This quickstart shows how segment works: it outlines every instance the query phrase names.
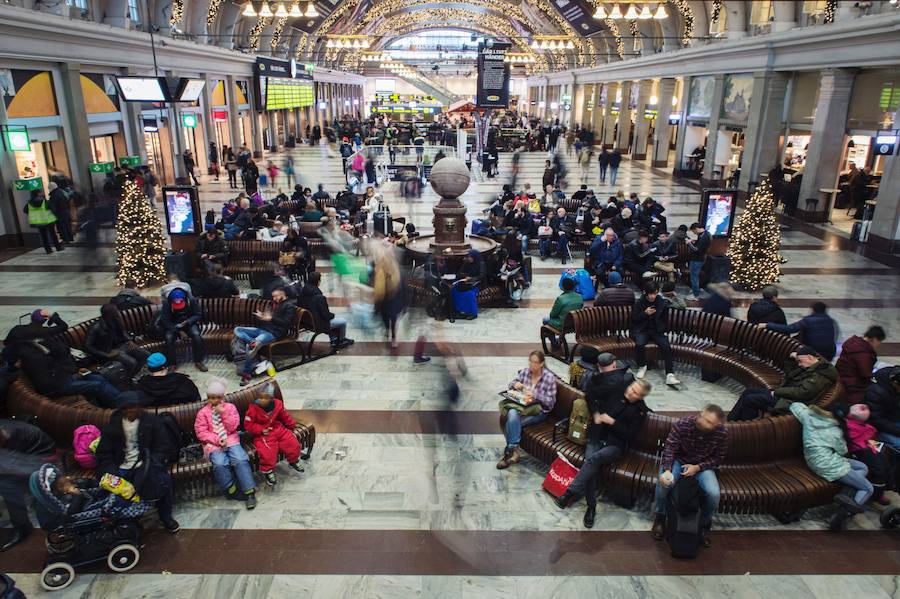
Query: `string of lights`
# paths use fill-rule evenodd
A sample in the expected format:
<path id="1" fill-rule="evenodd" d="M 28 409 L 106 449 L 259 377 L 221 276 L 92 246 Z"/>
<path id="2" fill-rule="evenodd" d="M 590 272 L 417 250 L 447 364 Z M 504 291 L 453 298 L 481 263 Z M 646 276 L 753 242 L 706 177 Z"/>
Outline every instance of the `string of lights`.
<path id="1" fill-rule="evenodd" d="M 271 39 L 269 43 L 272 50 L 276 49 L 281 38 L 285 24 L 286 24 L 288 17 L 284 16 L 278 18 L 274 25 Z M 296 6 L 296 1 L 292 4 Z"/>
<path id="2" fill-rule="evenodd" d="M 219 11 L 224 0 L 210 0 L 206 19 L 207 27 L 211 27 L 214 23 L 218 16 Z"/>
<path id="3" fill-rule="evenodd" d="M 729 245 L 728 255 L 731 260 L 731 279 L 734 284 L 738 284 L 750 291 L 756 291 L 767 285 L 779 282 L 781 261 L 780 248 L 781 234 L 774 210 L 775 202 L 770 181 L 766 179 L 759 184 L 747 202 L 746 209 L 737 219 L 734 232 Z"/>
<path id="4" fill-rule="evenodd" d="M 720 16 L 723 6 L 723 0 L 714 0 L 710 20 L 713 23 L 717 23 Z"/>
<path id="5" fill-rule="evenodd" d="M 260 16 L 248 35 L 248 41 L 252 50 L 256 52 L 259 48 L 260 42 L 260 35 L 265 27 L 270 23 L 271 17 Z"/>
<path id="6" fill-rule="evenodd" d="M 117 284 L 121 286 L 143 288 L 163 280 L 165 275 L 165 261 L 166 245 L 163 235 L 162 224 L 151 207 L 148 199 L 138 188 L 133 180 L 127 180 L 124 185 L 122 198 L 118 206 L 116 225 Z"/>
<path id="7" fill-rule="evenodd" d="M 833 23 L 835 19 L 837 6 L 837 0 L 827 0 L 824 11 L 824 23 Z"/>
<path id="8" fill-rule="evenodd" d="M 184 0 L 173 0 L 172 5 L 172 10 L 169 22 L 173 26 L 181 22 L 184 12 Z"/>

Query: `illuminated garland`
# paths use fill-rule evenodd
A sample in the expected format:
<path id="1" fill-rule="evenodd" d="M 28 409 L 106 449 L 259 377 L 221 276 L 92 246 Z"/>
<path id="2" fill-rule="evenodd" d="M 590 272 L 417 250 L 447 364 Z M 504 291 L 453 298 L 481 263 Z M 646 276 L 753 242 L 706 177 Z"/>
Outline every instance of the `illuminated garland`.
<path id="1" fill-rule="evenodd" d="M 270 41 L 270 48 L 274 51 L 277 47 L 279 42 L 285 25 L 288 17 L 280 17 L 275 23 L 273 30 L 272 37 Z"/>
<path id="2" fill-rule="evenodd" d="M 184 11 L 184 4 L 183 0 L 173 0 L 172 7 L 172 11 L 169 22 L 173 26 L 180 22 L 182 20 Z"/>
<path id="3" fill-rule="evenodd" d="M 729 245 L 728 255 L 731 260 L 731 282 L 745 286 L 748 291 L 756 291 L 767 285 L 777 283 L 780 278 L 780 227 L 776 220 L 774 210 L 775 203 L 770 181 L 766 179 L 756 187 L 752 196 L 748 199 L 746 209 L 737 219 L 733 235 Z"/>
<path id="4" fill-rule="evenodd" d="M 681 15 L 684 24 L 682 32 L 682 44 L 687 45 L 692 41 L 694 34 L 694 18 L 693 11 L 686 0 L 667 0 L 668 2 L 676 7 Z"/>
<path id="5" fill-rule="evenodd" d="M 723 0 L 714 0 L 713 5 L 710 22 L 714 23 L 717 22 L 721 13 L 723 6 Z"/>
<path id="6" fill-rule="evenodd" d="M 260 41 L 260 36 L 264 27 L 268 25 L 272 17 L 258 17 L 257 22 L 248 34 L 248 40 L 250 44 L 250 48 L 255 52 L 259 49 Z"/>
<path id="7" fill-rule="evenodd" d="M 207 16 L 206 23 L 208 28 L 213 25 L 218 15 L 221 6 L 224 0 L 210 0 Z"/>
<path id="8" fill-rule="evenodd" d="M 302 55 L 309 40 L 309 36 L 306 32 L 302 32 L 295 51 L 295 57 L 298 61 L 302 59 Z"/>
<path id="9" fill-rule="evenodd" d="M 638 37 L 639 33 L 638 24 L 636 20 L 630 20 L 628 23 L 630 33 L 632 37 Z"/>
<path id="10" fill-rule="evenodd" d="M 836 13 L 837 4 L 837 0 L 827 0 L 824 11 L 824 23 L 830 23 L 834 22 Z"/>
<path id="11" fill-rule="evenodd" d="M 116 281 L 118 285 L 139 288 L 143 288 L 163 280 L 165 275 L 165 256 L 166 250 L 161 223 L 150 205 L 148 198 L 138 188 L 133 180 L 127 180 L 124 185 L 122 198 L 118 205 L 118 212 L 116 222 L 116 244 L 117 268 Z"/>
<path id="12" fill-rule="evenodd" d="M 608 18 L 603 21 L 615 39 L 616 47 L 620 59 L 624 59 L 625 53 L 625 49 L 619 28 L 618 27 L 614 20 Z"/>

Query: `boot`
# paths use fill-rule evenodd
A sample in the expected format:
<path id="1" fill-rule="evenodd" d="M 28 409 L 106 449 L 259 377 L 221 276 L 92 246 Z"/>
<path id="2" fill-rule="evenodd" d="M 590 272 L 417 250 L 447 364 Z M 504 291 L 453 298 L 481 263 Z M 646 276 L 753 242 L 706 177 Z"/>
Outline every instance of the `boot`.
<path id="1" fill-rule="evenodd" d="M 840 505 L 839 505 L 835 512 L 828 521 L 828 526 L 829 530 L 837 532 L 843 529 L 846 522 L 853 516 L 847 509 Z"/>
<path id="2" fill-rule="evenodd" d="M 665 527 L 665 516 L 662 514 L 655 514 L 654 520 L 651 531 L 653 538 L 658 541 L 664 539 Z"/>
<path id="3" fill-rule="evenodd" d="M 21 543 L 29 536 L 33 529 L 30 525 L 26 527 L 17 527 L 12 530 L 12 534 L 4 544 L 0 548 L 0 552 L 4 552 L 9 550 Z"/>
<path id="4" fill-rule="evenodd" d="M 585 527 L 589 529 L 594 527 L 595 520 L 596 508 L 596 504 L 589 504 L 583 518 L 583 523 Z"/>
<path id="5" fill-rule="evenodd" d="M 560 496 L 554 499 L 555 505 L 561 509 L 566 509 L 573 500 L 574 496 L 571 492 L 567 490 Z"/>
<path id="6" fill-rule="evenodd" d="M 504 451 L 503 457 L 499 461 L 496 466 L 497 469 L 505 469 L 509 467 L 510 463 L 510 459 L 512 455 L 512 449 L 507 447 Z"/>

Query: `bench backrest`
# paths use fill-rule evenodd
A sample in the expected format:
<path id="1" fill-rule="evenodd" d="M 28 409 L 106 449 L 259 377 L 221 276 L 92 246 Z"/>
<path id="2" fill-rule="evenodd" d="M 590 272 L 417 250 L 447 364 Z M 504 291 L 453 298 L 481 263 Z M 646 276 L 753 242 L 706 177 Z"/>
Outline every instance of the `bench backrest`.
<path id="1" fill-rule="evenodd" d="M 272 241 L 252 240 L 237 240 L 228 242 L 230 263 L 243 262 L 277 262 L 281 245 L 281 243 Z"/>

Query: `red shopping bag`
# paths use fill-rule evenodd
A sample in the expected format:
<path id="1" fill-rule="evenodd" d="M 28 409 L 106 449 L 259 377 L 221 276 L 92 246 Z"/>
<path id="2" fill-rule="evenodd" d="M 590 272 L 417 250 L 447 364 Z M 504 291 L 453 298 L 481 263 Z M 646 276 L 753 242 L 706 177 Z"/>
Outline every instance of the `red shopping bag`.
<path id="1" fill-rule="evenodd" d="M 550 469 L 542 485 L 543 489 L 555 497 L 561 497 L 572 483 L 580 470 L 570 463 L 562 454 L 558 453 L 557 457 L 551 465 Z"/>

